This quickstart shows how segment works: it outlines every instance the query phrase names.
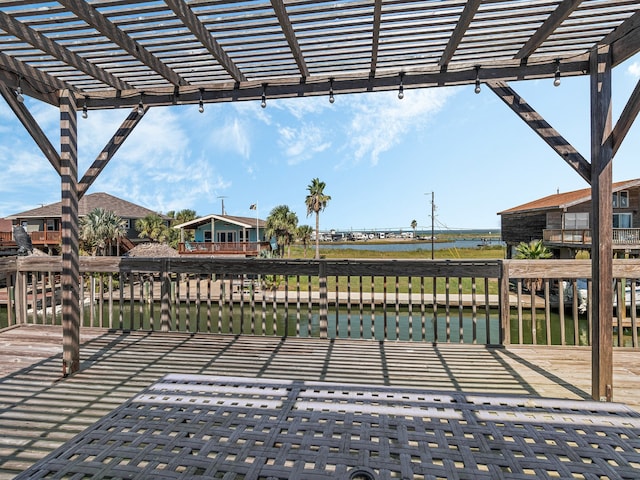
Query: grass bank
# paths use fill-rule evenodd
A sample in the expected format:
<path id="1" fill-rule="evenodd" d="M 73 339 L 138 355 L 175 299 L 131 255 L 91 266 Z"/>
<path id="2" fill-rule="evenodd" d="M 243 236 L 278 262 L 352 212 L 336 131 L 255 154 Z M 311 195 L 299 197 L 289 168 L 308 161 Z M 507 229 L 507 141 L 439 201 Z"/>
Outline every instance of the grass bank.
<path id="1" fill-rule="evenodd" d="M 323 249 L 320 244 L 320 252 L 321 258 L 336 259 L 431 259 L 431 249 L 421 249 L 410 251 L 397 251 L 359 250 L 346 248 L 342 249 L 338 248 Z M 448 249 L 434 250 L 434 255 L 435 259 L 505 259 L 506 248 L 499 245 L 491 245 L 474 248 L 452 248 Z M 315 254 L 315 246 L 308 247 L 306 253 L 303 247 L 294 245 L 291 249 L 291 258 L 313 258 Z"/>

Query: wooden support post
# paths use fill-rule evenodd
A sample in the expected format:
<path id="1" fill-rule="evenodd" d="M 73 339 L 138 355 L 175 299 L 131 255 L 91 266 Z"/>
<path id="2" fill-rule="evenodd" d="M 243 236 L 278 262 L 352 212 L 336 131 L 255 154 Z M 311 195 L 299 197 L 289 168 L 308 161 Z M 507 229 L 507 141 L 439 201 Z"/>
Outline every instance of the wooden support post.
<path id="1" fill-rule="evenodd" d="M 590 58 L 591 86 L 591 181 L 592 213 L 592 264 L 593 294 L 591 306 L 593 322 L 592 351 L 592 398 L 601 401 L 613 401 L 613 366 L 612 335 L 613 297 L 612 218 L 612 158 L 613 154 L 611 137 L 612 125 L 611 98 L 611 54 L 609 46 L 601 45 L 592 50 Z"/>
<path id="2" fill-rule="evenodd" d="M 80 319 L 79 290 L 80 275 L 79 270 L 79 233 L 77 178 L 78 180 L 77 155 L 77 127 L 76 100 L 72 92 L 64 89 L 60 94 L 61 136 L 61 175 L 62 219 L 62 273 L 61 277 L 62 293 L 63 358 L 63 374 L 65 375 L 79 371 L 79 341 Z"/>
<path id="3" fill-rule="evenodd" d="M 502 345 L 509 345 L 511 342 L 510 327 L 510 311 L 509 288 L 509 270 L 507 262 L 500 260 L 499 298 L 499 314 L 500 320 L 499 343 Z"/>

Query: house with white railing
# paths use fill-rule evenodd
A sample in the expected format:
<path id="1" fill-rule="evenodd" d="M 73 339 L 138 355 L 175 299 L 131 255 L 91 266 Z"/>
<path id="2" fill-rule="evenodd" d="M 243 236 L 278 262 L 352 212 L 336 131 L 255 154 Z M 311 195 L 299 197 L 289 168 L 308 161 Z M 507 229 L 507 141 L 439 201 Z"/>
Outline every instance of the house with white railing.
<path id="1" fill-rule="evenodd" d="M 266 223 L 263 219 L 237 216 L 211 214 L 174 226 L 181 231 L 181 240 L 177 249 L 181 255 L 192 255 L 239 256 L 254 257 L 259 255 L 262 250 L 271 251 L 270 239 L 266 237 Z M 193 231 L 193 240 L 188 240 L 185 231 Z"/>
<path id="2" fill-rule="evenodd" d="M 507 257 L 511 258 L 518 243 L 542 239 L 544 244 L 552 251 L 557 258 L 574 258 L 577 251 L 592 249 L 592 215 L 591 188 L 554 194 L 500 212 L 502 240 L 507 244 Z M 640 208 L 640 179 L 633 179 L 612 184 L 613 230 L 613 254 L 630 254 L 636 257 L 640 252 L 640 216 L 638 212 Z"/>

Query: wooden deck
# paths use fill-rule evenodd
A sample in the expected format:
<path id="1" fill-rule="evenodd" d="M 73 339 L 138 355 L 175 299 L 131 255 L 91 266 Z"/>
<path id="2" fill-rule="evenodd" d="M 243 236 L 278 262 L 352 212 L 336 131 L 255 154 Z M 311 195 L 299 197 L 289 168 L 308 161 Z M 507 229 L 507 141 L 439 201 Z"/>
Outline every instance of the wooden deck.
<path id="1" fill-rule="evenodd" d="M 277 338 L 196 334 L 128 333 L 91 329 L 82 329 L 81 372 L 68 378 L 61 378 L 62 333 L 60 327 L 29 326 L 10 329 L 0 334 L 0 479 L 12 478 L 169 373 L 219 375 L 269 379 L 278 379 L 416 387 L 438 391 L 516 395 L 577 400 L 589 400 L 591 380 L 591 354 L 588 348 L 536 346 L 530 347 L 486 348 L 482 346 L 393 342 Z M 614 399 L 640 412 L 640 350 L 616 349 L 614 353 Z"/>

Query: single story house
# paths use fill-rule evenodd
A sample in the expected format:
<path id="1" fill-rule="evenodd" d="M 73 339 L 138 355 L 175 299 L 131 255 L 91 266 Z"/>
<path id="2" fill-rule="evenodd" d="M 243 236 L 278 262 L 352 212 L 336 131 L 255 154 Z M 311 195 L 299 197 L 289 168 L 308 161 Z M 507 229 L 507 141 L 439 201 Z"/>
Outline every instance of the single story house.
<path id="1" fill-rule="evenodd" d="M 266 238 L 266 222 L 258 218 L 212 214 L 173 226 L 181 231 L 181 240 L 178 250 L 180 254 L 204 254 L 222 256 L 258 256 L 262 250 L 271 250 L 270 240 Z M 194 230 L 194 241 L 185 241 L 184 230 Z"/>
<path id="2" fill-rule="evenodd" d="M 555 194 L 499 212 L 501 219 L 501 230 L 502 240 L 507 244 L 507 258 L 513 258 L 516 246 L 521 242 L 528 242 L 541 239 L 557 258 L 574 258 L 578 251 L 592 249 L 591 222 L 591 188 Z M 628 254 L 636 256 L 640 254 L 640 217 L 638 213 L 640 206 L 640 179 L 612 183 L 613 229 L 613 244 L 614 254 Z"/>
<path id="3" fill-rule="evenodd" d="M 21 225 L 31 237 L 33 246 L 51 254 L 58 253 L 61 241 L 62 202 L 57 202 L 11 215 L 5 218 L 12 221 L 13 225 Z M 139 238 L 135 225 L 135 221 L 157 212 L 108 194 L 100 192 L 84 195 L 80 200 L 78 206 L 79 217 L 81 218 L 98 207 L 111 212 L 123 219 L 126 223 L 127 232 L 121 243 L 121 252 L 126 252 L 137 244 L 146 240 Z M 0 233 L 0 246 L 9 247 L 15 245 L 11 236 Z M 170 218 L 160 214 L 168 226 Z"/>

